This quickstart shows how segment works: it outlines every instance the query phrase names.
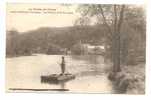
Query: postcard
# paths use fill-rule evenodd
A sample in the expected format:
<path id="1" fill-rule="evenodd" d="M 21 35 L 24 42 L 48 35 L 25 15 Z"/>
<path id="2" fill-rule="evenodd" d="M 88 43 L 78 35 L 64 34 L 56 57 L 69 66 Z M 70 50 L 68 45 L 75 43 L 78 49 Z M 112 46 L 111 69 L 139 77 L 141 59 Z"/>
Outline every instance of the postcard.
<path id="1" fill-rule="evenodd" d="M 6 6 L 6 92 L 28 92 L 69 93 L 90 93 L 113 94 L 145 94 L 145 75 L 146 53 L 146 10 L 144 5 L 138 4 L 64 4 L 58 3 L 54 4 L 50 3 L 7 3 Z"/>

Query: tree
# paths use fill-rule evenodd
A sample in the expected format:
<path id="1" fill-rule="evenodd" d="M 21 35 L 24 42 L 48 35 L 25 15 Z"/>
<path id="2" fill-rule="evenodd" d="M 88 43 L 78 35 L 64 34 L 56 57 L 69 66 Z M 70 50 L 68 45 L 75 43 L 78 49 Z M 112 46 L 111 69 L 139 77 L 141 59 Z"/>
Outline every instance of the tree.
<path id="1" fill-rule="evenodd" d="M 138 60 L 136 59 L 140 58 L 140 56 L 144 58 L 142 60 L 146 61 L 145 60 L 145 55 L 146 39 L 146 21 L 145 10 L 144 8 L 140 6 L 131 5 L 127 7 L 126 6 L 125 16 L 124 20 L 125 20 L 123 24 L 123 28 L 120 30 L 122 31 L 121 38 L 122 42 L 121 40 L 121 62 L 123 63 L 124 60 L 124 64 L 128 65 L 137 64 L 138 64 Z"/>
<path id="2" fill-rule="evenodd" d="M 108 31 L 106 35 L 107 39 L 106 37 L 106 43 L 110 45 L 111 57 L 112 57 L 113 65 L 113 72 L 117 72 L 121 71 L 120 62 L 120 36 L 122 24 L 124 20 L 125 5 L 107 5 L 95 4 L 91 5 L 85 4 L 84 5 L 80 5 L 80 8 L 79 6 L 78 10 L 81 14 L 83 16 L 87 16 L 91 17 L 95 16 L 99 19 L 99 23 L 104 25 L 105 26 L 106 26 L 107 31 Z"/>
<path id="3" fill-rule="evenodd" d="M 19 37 L 19 32 L 16 30 L 14 29 L 10 31 L 7 31 L 7 36 L 6 41 L 7 39 L 6 46 L 6 52 L 7 56 L 12 56 L 13 55 L 17 56 L 18 52 L 19 44 L 19 42 L 17 38 Z"/>
<path id="4" fill-rule="evenodd" d="M 76 26 L 80 25 L 78 26 L 85 26 L 90 24 L 90 20 L 89 17 L 80 17 L 75 21 L 74 25 Z"/>

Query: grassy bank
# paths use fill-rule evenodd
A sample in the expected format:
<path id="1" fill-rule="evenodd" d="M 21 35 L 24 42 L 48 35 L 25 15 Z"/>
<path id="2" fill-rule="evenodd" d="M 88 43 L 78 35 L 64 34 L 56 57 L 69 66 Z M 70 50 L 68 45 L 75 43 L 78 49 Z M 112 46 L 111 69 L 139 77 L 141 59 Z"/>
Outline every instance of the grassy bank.
<path id="1" fill-rule="evenodd" d="M 128 94 L 144 94 L 145 92 L 145 64 L 143 63 L 140 64 L 132 66 L 125 66 L 121 69 L 125 72 L 127 78 L 131 80 L 130 81 L 126 92 Z"/>
<path id="2" fill-rule="evenodd" d="M 116 90 L 116 93 L 137 94 L 145 94 L 145 63 L 139 63 L 141 64 L 133 65 L 123 66 L 121 67 L 122 71 L 120 72 L 114 73 L 110 71 L 110 73 L 108 77 L 112 82 L 115 89 L 113 90 Z"/>

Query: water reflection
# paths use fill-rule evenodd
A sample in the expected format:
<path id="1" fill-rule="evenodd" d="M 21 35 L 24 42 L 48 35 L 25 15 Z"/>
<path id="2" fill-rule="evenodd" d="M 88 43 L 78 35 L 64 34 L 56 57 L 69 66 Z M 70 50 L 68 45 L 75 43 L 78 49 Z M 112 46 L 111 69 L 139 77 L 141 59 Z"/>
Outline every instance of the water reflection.
<path id="1" fill-rule="evenodd" d="M 62 82 L 61 84 L 60 82 L 61 89 L 65 89 L 66 84 L 64 83 L 66 82 Z"/>
<path id="2" fill-rule="evenodd" d="M 66 82 L 61 82 L 59 83 L 53 84 L 59 87 L 57 88 L 55 88 L 57 92 L 58 91 L 69 91 L 68 87 L 67 89 L 66 86 Z M 46 82 L 41 84 L 47 84 L 52 85 L 52 83 Z"/>
<path id="3" fill-rule="evenodd" d="M 104 70 L 107 64 L 105 62 L 104 64 L 104 59 L 102 56 L 96 55 L 76 56 L 65 56 L 67 66 L 67 72 L 71 73 L 75 75 L 76 75 L 76 79 L 70 81 L 57 84 L 43 83 L 41 83 L 40 78 L 41 74 L 42 75 L 59 74 L 61 72 L 60 70 L 60 66 L 58 63 L 61 59 L 62 55 L 45 55 L 39 54 L 36 56 L 31 56 L 21 57 L 11 58 L 7 59 L 6 63 L 7 67 L 7 76 L 6 74 L 7 80 L 7 89 L 12 88 L 25 88 L 38 89 L 36 88 L 45 89 L 63 89 L 68 90 L 72 92 L 93 92 L 106 93 L 110 93 L 114 92 L 111 90 L 113 90 L 111 82 L 107 79 L 106 74 L 105 72 L 104 74 Z"/>
<path id="4" fill-rule="evenodd" d="M 87 63 L 96 64 L 104 63 L 104 59 L 103 56 L 99 55 L 71 55 L 72 59 L 79 61 L 86 61 Z"/>

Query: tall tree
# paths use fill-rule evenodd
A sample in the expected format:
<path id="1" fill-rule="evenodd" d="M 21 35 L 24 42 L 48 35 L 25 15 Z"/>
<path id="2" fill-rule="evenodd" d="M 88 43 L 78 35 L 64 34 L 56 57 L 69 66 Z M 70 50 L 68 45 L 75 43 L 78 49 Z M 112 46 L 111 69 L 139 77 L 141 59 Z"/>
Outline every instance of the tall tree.
<path id="1" fill-rule="evenodd" d="M 78 8 L 78 10 L 82 15 L 83 16 L 87 16 L 91 17 L 95 16 L 100 19 L 101 19 L 100 22 L 102 24 L 104 24 L 104 27 L 105 25 L 108 32 L 106 35 L 107 38 L 106 41 L 110 46 L 111 55 L 113 63 L 113 72 L 117 72 L 121 71 L 120 62 L 120 37 L 121 27 L 124 20 L 124 17 L 125 5 L 107 5 L 95 4 L 91 5 L 86 4 L 82 5 Z"/>

